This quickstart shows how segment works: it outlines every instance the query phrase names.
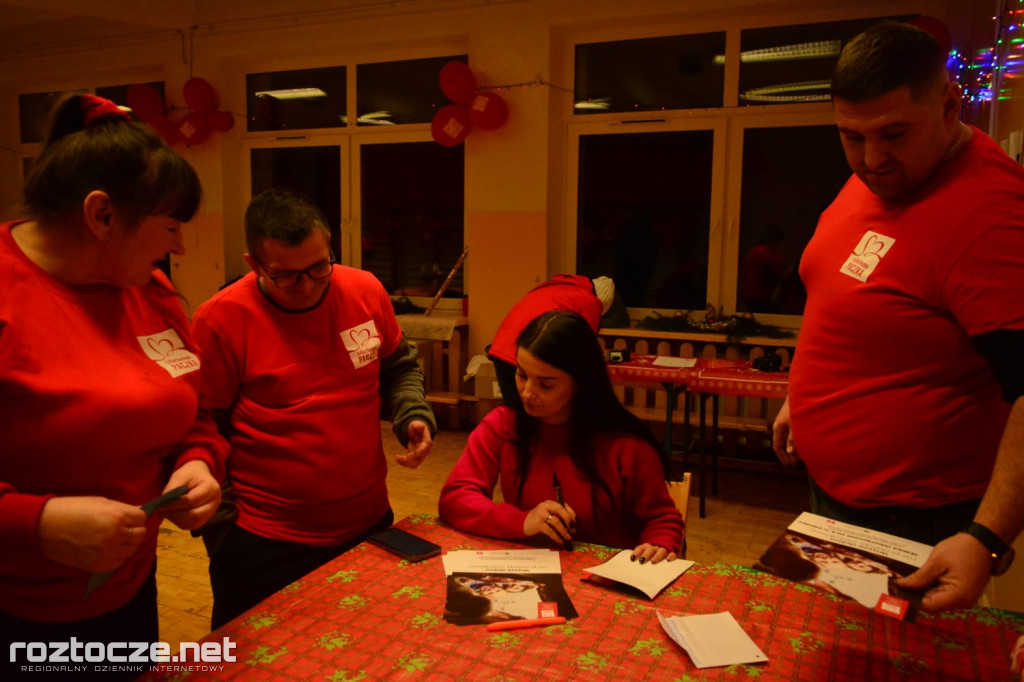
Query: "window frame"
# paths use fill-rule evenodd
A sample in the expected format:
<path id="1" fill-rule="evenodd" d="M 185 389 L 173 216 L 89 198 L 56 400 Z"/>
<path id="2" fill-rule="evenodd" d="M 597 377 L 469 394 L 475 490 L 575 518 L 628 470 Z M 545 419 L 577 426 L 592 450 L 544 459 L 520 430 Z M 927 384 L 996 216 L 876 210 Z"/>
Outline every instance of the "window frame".
<path id="1" fill-rule="evenodd" d="M 574 121 L 568 126 L 566 195 L 564 223 L 566 230 L 559 262 L 559 272 L 577 272 L 577 246 L 579 169 L 578 165 L 580 137 L 586 135 L 603 135 L 703 131 L 711 131 L 713 135 L 712 175 L 709 222 L 707 299 L 712 301 L 720 299 L 720 281 L 716 274 L 721 268 L 719 260 L 722 252 L 724 205 L 722 201 L 726 177 L 725 154 L 726 120 L 713 116 L 666 117 L 662 120 L 641 120 L 628 122 L 617 120 L 594 121 L 589 117 Z M 629 309 L 631 318 L 635 319 L 654 314 L 672 315 L 676 310 L 667 309 L 634 307 Z"/>
<path id="2" fill-rule="evenodd" d="M 235 170 L 242 182 L 225 184 L 225 225 L 238 224 L 238 229 L 224 229 L 225 263 L 225 279 L 229 280 L 249 270 L 241 255 L 245 252 L 243 221 L 244 211 L 250 200 L 252 177 L 250 150 L 258 148 L 277 148 L 307 146 L 340 146 L 342 198 L 340 234 L 343 253 L 337 256 L 340 264 L 356 268 L 362 268 L 361 229 L 361 189 L 360 147 L 365 144 L 378 144 L 433 141 L 429 123 L 408 123 L 392 126 L 368 126 L 350 125 L 334 128 L 317 128 L 282 131 L 249 131 L 242 126 L 238 153 L 225 159 L 225 176 Z M 470 53 L 462 41 L 442 40 L 427 48 L 410 49 L 393 45 L 382 45 L 380 51 L 322 56 L 314 61 L 278 57 L 274 62 L 263 60 L 248 60 L 236 66 L 240 77 L 237 83 L 238 101 L 246 101 L 246 74 L 329 67 L 346 67 L 346 115 L 352 118 L 357 110 L 357 74 L 359 65 L 463 55 Z M 461 310 L 461 300 L 440 299 L 437 310 Z M 425 307 L 433 300 L 428 297 L 409 297 L 413 303 Z M 465 205 L 463 239 L 465 243 Z"/>
<path id="3" fill-rule="evenodd" d="M 566 82 L 574 82 L 575 72 L 574 54 L 577 44 L 721 31 L 726 31 L 726 49 L 724 106 L 719 108 L 627 113 L 601 113 L 580 117 L 573 114 L 571 99 L 556 112 L 566 134 L 560 156 L 565 182 L 556 200 L 562 204 L 558 213 L 562 218 L 553 263 L 559 272 L 576 272 L 578 173 L 578 136 L 585 126 L 627 127 L 638 132 L 688 128 L 688 121 L 712 120 L 715 128 L 713 173 L 722 173 L 712 179 L 712 211 L 718 211 L 719 220 L 712 219 L 709 233 L 708 300 L 728 315 L 737 314 L 741 191 L 742 182 L 743 133 L 748 128 L 792 127 L 811 125 L 834 124 L 831 101 L 749 105 L 738 102 L 741 37 L 743 30 L 875 18 L 871 16 L 852 16 L 840 10 L 812 17 L 801 11 L 788 16 L 745 16 L 730 20 L 712 19 L 664 25 L 640 24 L 624 30 L 621 26 L 604 26 L 565 32 L 557 49 Z M 756 313 L 758 322 L 798 330 L 802 323 L 802 315 Z M 629 308 L 630 318 L 635 322 L 654 312 L 671 316 L 676 310 Z M 724 128 L 724 134 L 716 134 L 719 126 Z"/>

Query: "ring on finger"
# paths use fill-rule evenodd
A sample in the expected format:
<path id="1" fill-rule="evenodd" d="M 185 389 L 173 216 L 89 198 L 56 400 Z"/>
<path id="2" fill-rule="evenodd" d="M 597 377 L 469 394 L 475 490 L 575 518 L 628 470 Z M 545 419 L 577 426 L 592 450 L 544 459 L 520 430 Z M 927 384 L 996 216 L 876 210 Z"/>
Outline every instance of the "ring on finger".
<path id="1" fill-rule="evenodd" d="M 548 515 L 545 520 L 545 522 L 549 525 L 551 524 L 552 516 L 553 515 L 549 514 Z"/>

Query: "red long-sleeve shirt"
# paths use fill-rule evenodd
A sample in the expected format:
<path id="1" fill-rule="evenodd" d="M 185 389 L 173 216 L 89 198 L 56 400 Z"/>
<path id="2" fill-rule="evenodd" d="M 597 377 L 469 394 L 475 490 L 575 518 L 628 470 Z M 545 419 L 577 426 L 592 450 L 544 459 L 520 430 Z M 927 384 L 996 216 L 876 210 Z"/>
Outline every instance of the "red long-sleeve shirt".
<path id="1" fill-rule="evenodd" d="M 122 288 L 110 286 L 71 287 L 59 283 L 28 259 L 13 241 L 10 223 L 0 227 L 0 478 L 0 609 L 19 617 L 46 622 L 63 622 L 95 616 L 122 606 L 134 596 L 152 568 L 160 516 L 151 519 L 144 545 L 85 601 L 89 573 L 50 561 L 40 553 L 39 521 L 45 502 L 56 496 L 99 496 L 138 506 L 161 494 L 171 472 L 189 460 L 202 459 L 217 476 L 228 451 L 207 411 L 199 409 L 199 361 L 187 329 L 186 317 L 174 289 L 161 272 L 144 286 Z"/>
<path id="2" fill-rule="evenodd" d="M 683 521 L 668 493 L 662 466 L 657 453 L 648 443 L 632 435 L 599 434 L 594 443 L 594 455 L 600 475 L 610 488 L 613 502 L 610 508 L 603 494 L 604 507 L 597 512 L 592 503 L 593 485 L 573 463 L 569 455 L 570 425 L 542 425 L 521 497 L 516 478 L 517 449 L 514 411 L 503 406 L 491 411 L 470 435 L 466 449 L 444 485 L 439 502 L 439 518 L 461 530 L 484 536 L 508 539 L 524 539 L 523 524 L 528 512 L 541 502 L 555 499 L 552 473 L 557 474 L 565 501 L 577 514 L 576 540 L 629 549 L 646 542 L 679 553 L 683 532 Z M 504 503 L 495 503 L 492 498 L 499 475 Z"/>

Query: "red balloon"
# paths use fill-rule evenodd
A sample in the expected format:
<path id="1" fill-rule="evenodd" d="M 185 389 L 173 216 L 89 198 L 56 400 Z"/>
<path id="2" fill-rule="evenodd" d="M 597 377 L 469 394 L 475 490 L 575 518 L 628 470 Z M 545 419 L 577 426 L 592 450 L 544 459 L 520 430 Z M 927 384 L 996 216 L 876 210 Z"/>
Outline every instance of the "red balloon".
<path id="1" fill-rule="evenodd" d="M 948 54 L 952 48 L 952 35 L 948 26 L 941 20 L 931 16 L 923 15 L 907 22 L 918 27 L 932 35 L 939 43 L 944 53 Z"/>
<path id="2" fill-rule="evenodd" d="M 207 114 L 207 120 L 212 131 L 225 132 L 233 128 L 235 123 L 234 116 L 229 112 L 221 110 L 215 110 Z"/>
<path id="3" fill-rule="evenodd" d="M 508 114 L 508 108 L 506 103 L 500 95 L 492 92 L 478 92 L 469 105 L 469 111 L 470 119 L 474 126 L 483 130 L 495 130 L 506 122 Z"/>
<path id="4" fill-rule="evenodd" d="M 468 104 L 476 92 L 476 80 L 474 74 L 465 63 L 457 61 L 450 61 L 441 70 L 439 80 L 440 86 L 444 95 L 453 102 L 461 104 Z"/>
<path id="5" fill-rule="evenodd" d="M 187 105 L 196 113 L 208 113 L 216 108 L 217 104 L 217 99 L 216 94 L 211 84 L 203 78 L 198 77 L 194 77 L 186 81 L 183 87 L 183 96 Z"/>
<path id="6" fill-rule="evenodd" d="M 196 112 L 185 115 L 178 124 L 178 128 L 186 144 L 190 146 L 198 144 L 202 142 L 209 136 L 210 130 L 210 126 L 206 114 L 194 113 Z"/>
<path id="7" fill-rule="evenodd" d="M 127 103 L 136 117 L 140 120 L 147 122 L 151 122 L 163 116 L 165 112 L 165 104 L 163 98 L 157 90 L 149 84 L 141 83 L 130 86 L 127 95 Z"/>
<path id="8" fill-rule="evenodd" d="M 439 110 L 432 120 L 431 129 L 433 139 L 443 146 L 455 146 L 463 142 L 472 128 L 472 123 L 466 106 L 461 104 L 451 104 Z"/>
<path id="9" fill-rule="evenodd" d="M 184 142 L 183 137 L 178 127 L 178 123 L 172 121 L 165 116 L 160 116 L 146 122 L 164 141 L 167 145 L 172 146 Z"/>

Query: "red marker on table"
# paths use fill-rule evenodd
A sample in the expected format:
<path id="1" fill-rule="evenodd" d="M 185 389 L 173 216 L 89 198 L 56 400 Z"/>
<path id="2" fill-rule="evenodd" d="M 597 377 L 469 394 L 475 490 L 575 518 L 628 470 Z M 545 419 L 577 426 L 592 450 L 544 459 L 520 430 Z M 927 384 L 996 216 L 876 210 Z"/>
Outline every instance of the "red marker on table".
<path id="1" fill-rule="evenodd" d="M 488 624 L 487 631 L 499 631 L 530 628 L 533 627 L 561 624 L 566 622 L 566 617 L 542 617 L 544 618 L 523 619 L 495 622 Z"/>

